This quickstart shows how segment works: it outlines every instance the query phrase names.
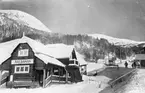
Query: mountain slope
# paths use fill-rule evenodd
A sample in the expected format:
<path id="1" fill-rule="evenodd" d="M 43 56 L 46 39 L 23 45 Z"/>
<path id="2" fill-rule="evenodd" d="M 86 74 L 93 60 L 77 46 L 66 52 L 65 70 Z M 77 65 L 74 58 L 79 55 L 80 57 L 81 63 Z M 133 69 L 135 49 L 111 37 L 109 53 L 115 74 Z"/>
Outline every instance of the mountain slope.
<path id="1" fill-rule="evenodd" d="M 84 55 L 87 60 L 93 59 L 97 60 L 101 58 L 103 59 L 105 56 L 109 54 L 109 53 L 114 55 L 117 58 L 125 58 L 125 56 L 130 56 L 135 53 L 139 51 L 139 49 L 138 44 L 142 44 L 140 48 L 141 50 L 142 48 L 142 46 L 145 45 L 145 43 L 143 42 L 138 42 L 130 40 L 114 38 L 109 36 L 99 34 L 83 35 L 85 34 L 73 35 L 68 34 L 52 33 L 48 33 L 51 32 L 51 31 L 37 19 L 34 17 L 26 13 L 20 11 L 14 10 L 0 10 L 0 42 L 5 42 L 14 39 L 22 37 L 22 33 L 25 32 L 25 35 L 31 38 L 39 41 L 43 43 L 44 44 L 50 44 L 63 43 L 69 45 L 75 45 L 78 52 Z M 119 55 L 121 54 L 122 56 Z"/>
<path id="2" fill-rule="evenodd" d="M 121 46 L 128 47 L 136 46 L 140 44 L 145 43 L 145 42 L 134 41 L 132 40 L 126 39 L 122 39 L 116 38 L 109 36 L 101 34 L 90 34 L 87 36 L 92 36 L 90 37 L 101 39 L 102 38 L 108 40 L 108 42 L 112 44 Z"/>
<path id="3" fill-rule="evenodd" d="M 16 21 L 14 22 L 17 22 L 19 24 L 25 25 L 35 29 L 44 31 L 51 32 L 43 23 L 33 16 L 24 12 L 16 10 L 0 10 L 0 25 L 2 25 L 6 23 L 5 21 L 4 23 L 4 19 L 7 18 L 14 20 Z"/>

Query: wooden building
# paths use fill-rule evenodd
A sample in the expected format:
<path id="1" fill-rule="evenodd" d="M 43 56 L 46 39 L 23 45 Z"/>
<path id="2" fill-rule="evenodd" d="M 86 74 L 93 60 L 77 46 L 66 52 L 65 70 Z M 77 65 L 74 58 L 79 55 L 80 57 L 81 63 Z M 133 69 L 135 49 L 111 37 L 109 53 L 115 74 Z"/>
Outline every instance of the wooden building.
<path id="1" fill-rule="evenodd" d="M 47 54 L 50 52 L 46 51 L 46 47 L 42 44 L 25 36 L 21 37 L 23 38 L 13 40 L 5 43 L 1 43 L 0 46 L 0 58 L 1 70 L 5 70 L 9 71 L 9 75 L 7 78 L 7 82 L 6 80 L 7 87 L 36 87 L 41 86 L 45 87 L 53 81 L 68 81 L 68 74 L 66 68 L 66 66 L 61 62 L 55 58 Z"/>
<path id="2" fill-rule="evenodd" d="M 84 59 L 84 55 L 83 57 L 80 53 L 76 52 L 77 61 L 78 61 L 81 74 L 83 74 L 87 75 L 87 64 L 88 64 Z"/>
<path id="3" fill-rule="evenodd" d="M 134 61 L 135 62 L 137 63 L 135 64 L 140 64 L 141 67 L 145 67 L 145 54 L 136 54 Z"/>
<path id="4" fill-rule="evenodd" d="M 86 66 L 87 68 L 87 63 L 79 53 L 77 52 L 76 51 L 73 45 L 57 44 L 49 44 L 47 45 L 46 45 L 48 53 L 49 51 L 49 55 L 50 55 L 54 57 L 60 61 L 64 64 L 65 64 L 67 70 L 69 74 L 72 79 L 73 82 L 82 81 L 82 77 L 81 73 L 87 74 L 86 73 L 86 68 L 87 70 Z"/>

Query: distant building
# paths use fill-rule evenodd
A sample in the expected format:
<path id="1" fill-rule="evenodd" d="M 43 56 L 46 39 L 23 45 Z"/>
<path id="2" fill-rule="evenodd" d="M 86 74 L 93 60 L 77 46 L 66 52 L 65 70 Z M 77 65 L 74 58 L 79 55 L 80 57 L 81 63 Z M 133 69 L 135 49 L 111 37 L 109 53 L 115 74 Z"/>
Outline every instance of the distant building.
<path id="1" fill-rule="evenodd" d="M 136 54 L 135 59 L 134 59 L 137 64 L 139 62 L 142 67 L 145 67 L 145 54 Z"/>

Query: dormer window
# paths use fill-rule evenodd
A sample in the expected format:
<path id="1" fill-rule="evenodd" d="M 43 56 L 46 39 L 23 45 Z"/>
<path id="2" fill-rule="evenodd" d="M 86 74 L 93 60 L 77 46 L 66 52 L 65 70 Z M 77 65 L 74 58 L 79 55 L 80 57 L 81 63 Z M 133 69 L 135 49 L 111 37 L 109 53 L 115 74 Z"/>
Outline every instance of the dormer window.
<path id="1" fill-rule="evenodd" d="M 78 66 L 79 65 L 77 60 L 75 59 L 70 59 L 70 61 L 69 65 L 77 65 Z"/>
<path id="2" fill-rule="evenodd" d="M 28 56 L 28 49 L 21 49 L 18 51 L 18 55 L 19 57 Z"/>

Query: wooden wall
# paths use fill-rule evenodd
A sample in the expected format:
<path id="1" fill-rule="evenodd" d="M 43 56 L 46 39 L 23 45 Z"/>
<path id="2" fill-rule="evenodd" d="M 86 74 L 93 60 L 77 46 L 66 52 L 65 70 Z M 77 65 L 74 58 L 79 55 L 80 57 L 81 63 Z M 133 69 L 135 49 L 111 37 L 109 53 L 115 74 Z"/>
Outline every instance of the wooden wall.
<path id="1" fill-rule="evenodd" d="M 16 47 L 11 55 L 10 61 L 11 59 L 11 61 L 14 60 L 18 60 L 33 59 L 34 61 L 34 63 L 32 64 L 26 64 L 28 63 L 24 64 L 11 64 L 10 66 L 10 70 L 9 68 L 10 75 L 13 75 L 13 80 L 19 80 L 26 79 L 30 79 L 34 77 L 34 68 L 35 60 L 34 53 L 31 47 L 26 43 L 22 43 L 20 44 Z M 29 65 L 30 67 L 29 73 L 16 73 L 14 72 L 15 68 L 15 66 L 23 66 L 24 65 Z M 28 49 L 28 56 L 18 56 L 18 51 L 23 49 Z"/>

